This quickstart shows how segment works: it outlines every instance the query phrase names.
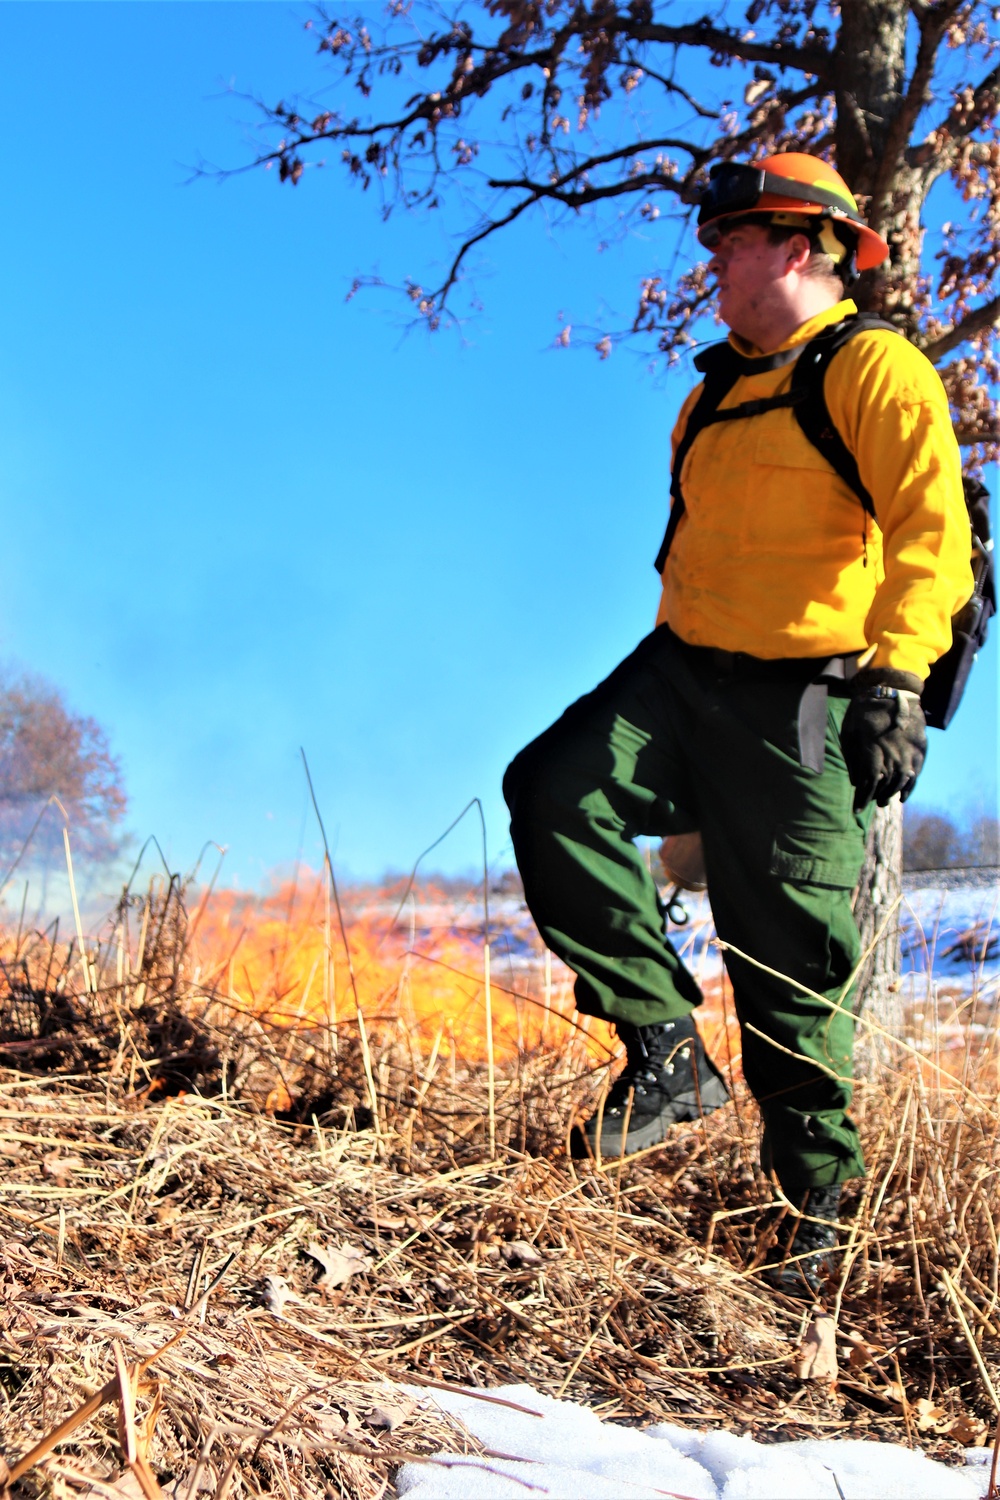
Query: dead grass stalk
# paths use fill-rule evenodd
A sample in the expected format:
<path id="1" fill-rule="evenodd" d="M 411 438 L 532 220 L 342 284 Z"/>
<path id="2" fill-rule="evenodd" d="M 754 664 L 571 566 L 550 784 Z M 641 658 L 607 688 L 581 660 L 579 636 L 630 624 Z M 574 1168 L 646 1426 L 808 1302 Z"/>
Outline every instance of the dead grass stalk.
<path id="1" fill-rule="evenodd" d="M 103 936 L 84 944 L 21 931 L 2 940 L 0 996 L 0 1222 L 0 1431 L 13 1495 L 341 1495 L 371 1500 L 385 1494 L 401 1461 L 480 1450 L 418 1390 L 520 1383 L 587 1403 L 614 1420 L 711 1423 L 768 1436 L 863 1435 L 918 1441 L 939 1456 L 988 1436 L 1000 1405 L 1000 1245 L 996 1225 L 998 1150 L 996 1027 L 971 1029 L 948 996 L 857 1102 L 871 1176 L 851 1188 L 834 1297 L 842 1371 L 834 1384 L 797 1377 L 803 1308 L 763 1287 L 759 1271 L 783 1205 L 757 1166 L 757 1129 L 739 1072 L 739 1043 L 717 994 L 715 1054 L 728 1057 L 737 1104 L 631 1160 L 575 1165 L 564 1152 L 568 1119 L 591 1109 L 607 1082 L 591 1033 L 560 1018 L 545 965 L 500 991 L 517 1003 L 519 1047 L 463 1057 L 442 1013 L 424 1042 L 404 972 L 351 1022 L 335 1012 L 333 963 L 315 1004 L 276 980 L 270 1010 L 237 993 L 232 953 L 206 957 L 193 941 L 180 883 L 171 881 L 123 902 Z M 460 1004 L 474 1005 L 476 974 L 450 965 Z M 329 955 L 329 924 L 320 898 L 315 924 Z M 535 1005 L 540 1027 L 526 1032 L 521 1011 Z M 502 950 L 502 920 L 493 916 L 494 953 Z"/>

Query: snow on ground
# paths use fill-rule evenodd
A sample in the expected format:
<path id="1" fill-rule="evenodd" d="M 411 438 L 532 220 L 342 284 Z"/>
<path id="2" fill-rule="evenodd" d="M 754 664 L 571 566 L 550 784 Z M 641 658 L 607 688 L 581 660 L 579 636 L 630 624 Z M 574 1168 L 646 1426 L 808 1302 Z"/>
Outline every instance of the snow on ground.
<path id="1" fill-rule="evenodd" d="M 488 1400 L 455 1392 L 412 1391 L 423 1400 L 432 1400 L 460 1421 L 490 1451 L 486 1456 L 441 1454 L 432 1464 L 405 1464 L 397 1479 L 397 1492 L 409 1500 L 503 1500 L 546 1495 L 555 1500 L 635 1500 L 667 1495 L 695 1500 L 902 1500 L 982 1500 L 987 1491 L 991 1453 L 988 1449 L 967 1450 L 965 1468 L 952 1468 L 898 1445 L 856 1440 L 827 1439 L 764 1444 L 723 1431 L 695 1431 L 663 1423 L 642 1431 L 602 1421 L 588 1409 L 535 1392 L 529 1385 L 491 1389 Z"/>
<path id="2" fill-rule="evenodd" d="M 900 919 L 903 974 L 908 977 L 908 993 L 913 1002 L 976 994 L 986 1004 L 995 1004 L 1000 996 L 1000 880 L 994 870 L 915 873 L 905 877 Z M 491 898 L 491 933 L 498 976 L 506 971 L 514 988 L 520 979 L 537 978 L 543 956 L 540 941 L 523 901 L 509 894 Z M 718 981 L 721 966 L 708 899 L 704 894 L 681 893 L 679 900 L 688 921 L 667 923 L 670 939 L 698 981 L 709 989 Z M 413 908 L 411 945 L 416 947 L 440 930 L 461 930 L 477 936 L 482 932 L 483 912 L 473 892 L 465 902 L 425 900 Z M 560 964 L 553 967 L 560 986 L 567 987 L 571 978 Z"/>
<path id="3" fill-rule="evenodd" d="M 968 995 L 976 988 L 980 999 L 995 1004 L 1000 990 L 1000 883 L 946 887 L 937 884 L 919 888 L 905 887 L 901 915 L 903 972 L 911 977 L 912 995 L 916 1000 L 941 987 Z"/>
<path id="4" fill-rule="evenodd" d="M 975 884 L 936 878 L 933 883 L 906 878 L 900 912 L 902 967 L 910 998 L 916 1002 L 944 995 L 971 995 L 975 990 L 980 1001 L 995 1005 L 1000 994 L 1000 883 L 995 876 Z M 714 931 L 707 896 L 682 892 L 680 901 L 689 918 L 684 926 L 669 925 L 669 937 L 702 984 L 719 972 L 718 952 L 712 946 Z"/>

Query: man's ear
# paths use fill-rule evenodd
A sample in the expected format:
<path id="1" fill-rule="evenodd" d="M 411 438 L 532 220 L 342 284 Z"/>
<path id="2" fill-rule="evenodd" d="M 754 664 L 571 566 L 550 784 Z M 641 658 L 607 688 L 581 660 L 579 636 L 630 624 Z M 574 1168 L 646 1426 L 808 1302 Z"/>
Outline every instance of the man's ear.
<path id="1" fill-rule="evenodd" d="M 786 271 L 803 272 L 811 257 L 812 251 L 812 245 L 808 236 L 804 233 L 797 233 L 791 235 L 786 242 Z"/>

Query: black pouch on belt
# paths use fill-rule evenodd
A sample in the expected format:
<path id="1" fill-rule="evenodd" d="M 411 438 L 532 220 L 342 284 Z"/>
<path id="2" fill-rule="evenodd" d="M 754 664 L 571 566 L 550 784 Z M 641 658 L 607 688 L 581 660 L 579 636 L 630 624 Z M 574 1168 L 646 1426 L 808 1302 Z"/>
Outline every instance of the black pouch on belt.
<path id="1" fill-rule="evenodd" d="M 828 695 L 830 687 L 848 683 L 857 673 L 860 652 L 856 651 L 821 659 L 805 657 L 766 659 L 718 648 L 691 645 L 670 632 L 672 638 L 685 654 L 708 662 L 712 670 L 722 678 L 751 679 L 804 683 L 800 699 L 797 722 L 799 762 L 805 768 L 818 774 L 824 769 Z M 663 625 L 659 629 L 668 631 L 670 627 Z"/>
<path id="2" fill-rule="evenodd" d="M 799 760 L 803 767 L 818 774 L 824 769 L 827 719 L 827 705 L 829 688 L 832 684 L 848 682 L 856 675 L 858 652 L 830 658 L 820 666 L 819 671 L 806 685 L 799 703 L 798 728 Z"/>

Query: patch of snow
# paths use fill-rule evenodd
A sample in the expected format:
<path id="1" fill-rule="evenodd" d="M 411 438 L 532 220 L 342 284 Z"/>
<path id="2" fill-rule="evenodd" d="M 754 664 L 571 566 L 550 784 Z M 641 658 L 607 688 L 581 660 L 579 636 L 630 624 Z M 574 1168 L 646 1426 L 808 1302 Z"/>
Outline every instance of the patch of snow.
<path id="1" fill-rule="evenodd" d="M 489 1451 L 487 1455 L 438 1455 L 434 1462 L 404 1465 L 397 1479 L 397 1492 L 411 1500 L 503 1500 L 544 1495 L 560 1500 L 648 1500 L 666 1495 L 691 1500 L 840 1500 L 983 1500 L 988 1486 L 989 1450 L 973 1449 L 966 1454 L 966 1468 L 951 1468 L 901 1445 L 843 1439 L 815 1439 L 767 1444 L 719 1430 L 697 1431 L 663 1423 L 643 1431 L 601 1421 L 594 1411 L 541 1394 L 525 1384 L 491 1389 L 492 1402 L 456 1391 L 439 1392 L 413 1387 L 411 1393 L 456 1417 Z"/>
<path id="2" fill-rule="evenodd" d="M 491 1451 L 534 1462 L 515 1465 L 496 1459 L 476 1460 L 517 1479 L 504 1479 L 481 1468 L 474 1471 L 406 1465 L 397 1482 L 398 1492 L 419 1500 L 448 1496 L 531 1496 L 525 1484 L 541 1486 L 551 1497 L 646 1499 L 665 1491 L 699 1500 L 718 1500 L 718 1489 L 705 1467 L 666 1444 L 632 1428 L 603 1423 L 595 1413 L 572 1402 L 555 1400 L 525 1385 L 506 1387 L 487 1393 L 539 1413 L 532 1415 L 454 1392 L 433 1392 L 433 1401 L 462 1422 Z"/>
<path id="3" fill-rule="evenodd" d="M 663 1423 L 647 1430 L 649 1436 L 660 1436 L 704 1466 L 717 1484 L 721 1500 L 838 1500 L 837 1483 L 846 1500 L 920 1500 L 979 1499 L 986 1492 L 976 1473 L 948 1467 L 927 1458 L 923 1453 L 892 1444 L 850 1439 L 810 1439 L 769 1445 L 721 1431 L 693 1432 Z"/>
<path id="4" fill-rule="evenodd" d="M 941 986 L 969 994 L 975 986 L 981 998 L 995 1002 L 1000 981 L 1000 886 L 996 884 L 948 888 L 936 886 L 904 891 L 901 919 L 904 975 L 911 975 L 915 996 Z"/>
<path id="5" fill-rule="evenodd" d="M 1000 884 L 995 877 L 980 884 L 951 884 L 944 880 L 915 889 L 905 883 L 899 917 L 901 930 L 902 970 L 910 1000 L 937 1000 L 939 992 L 961 997 L 976 991 L 981 1001 L 995 1005 L 1000 989 Z M 669 938 L 699 982 L 703 985 L 718 973 L 718 952 L 712 945 L 715 934 L 707 895 L 682 893 L 680 899 L 689 917 L 685 926 L 669 925 Z"/>

